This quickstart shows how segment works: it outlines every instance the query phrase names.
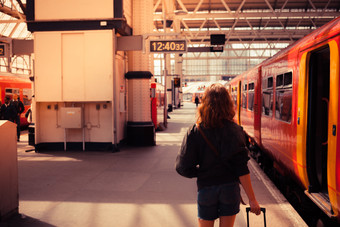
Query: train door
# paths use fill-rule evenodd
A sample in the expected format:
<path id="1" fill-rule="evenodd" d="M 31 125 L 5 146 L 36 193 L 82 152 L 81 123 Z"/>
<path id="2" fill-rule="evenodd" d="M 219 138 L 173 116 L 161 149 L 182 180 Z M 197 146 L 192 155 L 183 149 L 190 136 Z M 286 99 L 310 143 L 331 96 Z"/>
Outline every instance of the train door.
<path id="1" fill-rule="evenodd" d="M 308 93 L 307 136 L 306 157 L 308 178 L 310 183 L 309 188 L 309 193 L 318 193 L 328 197 L 327 169 L 328 145 L 328 130 L 330 81 L 330 50 L 328 46 L 322 48 L 310 53 L 309 59 L 307 65 L 309 73 L 308 84 Z"/>

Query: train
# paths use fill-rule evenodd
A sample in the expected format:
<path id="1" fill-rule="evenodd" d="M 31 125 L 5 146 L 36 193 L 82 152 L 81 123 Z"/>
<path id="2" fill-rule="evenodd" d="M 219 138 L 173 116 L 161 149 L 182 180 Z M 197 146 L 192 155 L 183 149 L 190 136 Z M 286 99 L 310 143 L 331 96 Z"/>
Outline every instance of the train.
<path id="1" fill-rule="evenodd" d="M 151 115 L 152 121 L 155 127 L 155 130 L 160 130 L 160 131 L 164 129 L 164 127 L 162 124 L 162 123 L 164 120 L 164 104 L 165 106 L 164 99 L 164 86 L 161 84 L 156 82 L 152 82 L 150 86 L 151 86 Z"/>
<path id="2" fill-rule="evenodd" d="M 340 39 L 340 16 L 299 40 L 253 68 L 232 79 L 226 86 L 235 104 L 235 121 L 243 127 L 249 138 L 252 155 L 262 164 L 269 164 L 281 175 L 292 180 L 302 189 L 307 197 L 323 211 L 328 220 L 340 224 L 340 107 L 339 103 Z"/>
<path id="3" fill-rule="evenodd" d="M 15 97 L 20 97 L 20 99 L 23 103 L 25 108 L 24 112 L 20 115 L 20 123 L 21 127 L 27 127 L 29 124 L 25 115 L 27 111 L 31 106 L 32 98 L 32 83 L 29 78 L 29 76 L 9 73 L 0 72 L 0 102 L 3 104 L 5 101 L 5 97 L 7 96 L 11 98 L 12 101 Z"/>

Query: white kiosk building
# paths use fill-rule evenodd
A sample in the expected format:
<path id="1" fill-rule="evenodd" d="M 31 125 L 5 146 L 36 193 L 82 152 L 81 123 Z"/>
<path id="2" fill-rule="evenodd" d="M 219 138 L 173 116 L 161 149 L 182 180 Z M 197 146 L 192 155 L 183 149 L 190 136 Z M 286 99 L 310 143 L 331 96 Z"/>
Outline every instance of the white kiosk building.
<path id="1" fill-rule="evenodd" d="M 135 1 L 124 1 L 124 9 L 122 0 L 104 0 L 96 1 L 88 0 L 76 1 L 60 0 L 56 1 L 48 0 L 33 0 L 27 2 L 28 13 L 27 18 L 28 30 L 34 33 L 34 104 L 33 113 L 35 117 L 35 141 L 36 151 L 48 150 L 91 149 L 109 149 L 116 150 L 119 143 L 126 138 L 126 127 L 128 115 L 127 105 L 128 101 L 127 81 L 124 74 L 128 71 L 142 70 L 149 71 L 149 65 L 142 62 L 143 53 L 130 53 L 131 64 L 128 68 L 128 51 L 118 51 L 117 44 L 117 36 L 132 36 L 132 20 L 136 20 L 136 26 L 146 20 L 150 20 L 149 26 L 152 30 L 152 17 L 144 16 L 145 12 L 153 3 L 149 0 L 145 2 Z M 141 35 L 144 31 L 139 28 L 135 31 Z"/>

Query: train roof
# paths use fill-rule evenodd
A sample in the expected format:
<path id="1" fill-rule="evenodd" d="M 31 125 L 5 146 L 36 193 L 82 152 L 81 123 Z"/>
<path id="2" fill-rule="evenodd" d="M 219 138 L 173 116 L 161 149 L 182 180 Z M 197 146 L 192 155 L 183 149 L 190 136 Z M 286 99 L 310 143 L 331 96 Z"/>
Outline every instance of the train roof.
<path id="1" fill-rule="evenodd" d="M 340 17 L 335 18 L 335 19 L 316 30 L 311 33 L 303 38 L 295 42 L 286 48 L 280 51 L 272 57 L 266 60 L 259 64 L 260 65 L 266 64 L 267 62 L 271 62 L 272 60 L 280 58 L 284 56 L 289 52 L 293 50 L 298 50 L 296 49 L 302 50 L 307 49 L 317 43 L 321 43 L 323 41 L 333 37 L 334 36 L 340 33 Z"/>
<path id="2" fill-rule="evenodd" d="M 0 82 L 30 82 L 29 75 L 15 74 L 11 73 L 7 73 L 1 72 L 0 75 Z"/>
<path id="3" fill-rule="evenodd" d="M 286 48 L 280 51 L 272 57 L 267 59 L 261 63 L 243 73 L 236 77 L 235 78 L 246 75 L 253 70 L 263 65 L 265 65 L 283 57 L 287 55 L 289 52 L 297 50 L 304 50 L 309 48 L 314 45 L 322 42 L 330 38 L 331 38 L 340 33 L 340 17 L 338 17 L 333 20 L 301 39 L 292 44 Z M 232 82 L 234 79 L 230 81 Z"/>

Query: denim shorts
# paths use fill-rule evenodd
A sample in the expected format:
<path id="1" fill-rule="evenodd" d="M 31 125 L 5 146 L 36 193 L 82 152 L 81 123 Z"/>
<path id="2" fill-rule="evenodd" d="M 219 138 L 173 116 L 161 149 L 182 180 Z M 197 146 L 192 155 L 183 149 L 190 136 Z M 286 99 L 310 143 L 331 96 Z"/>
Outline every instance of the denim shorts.
<path id="1" fill-rule="evenodd" d="M 239 182 L 234 182 L 236 183 L 231 183 L 219 185 L 210 186 L 202 188 L 198 192 L 197 202 L 198 208 L 198 218 L 205 220 L 214 220 L 221 216 L 231 216 L 237 214 L 240 210 L 240 191 Z"/>

